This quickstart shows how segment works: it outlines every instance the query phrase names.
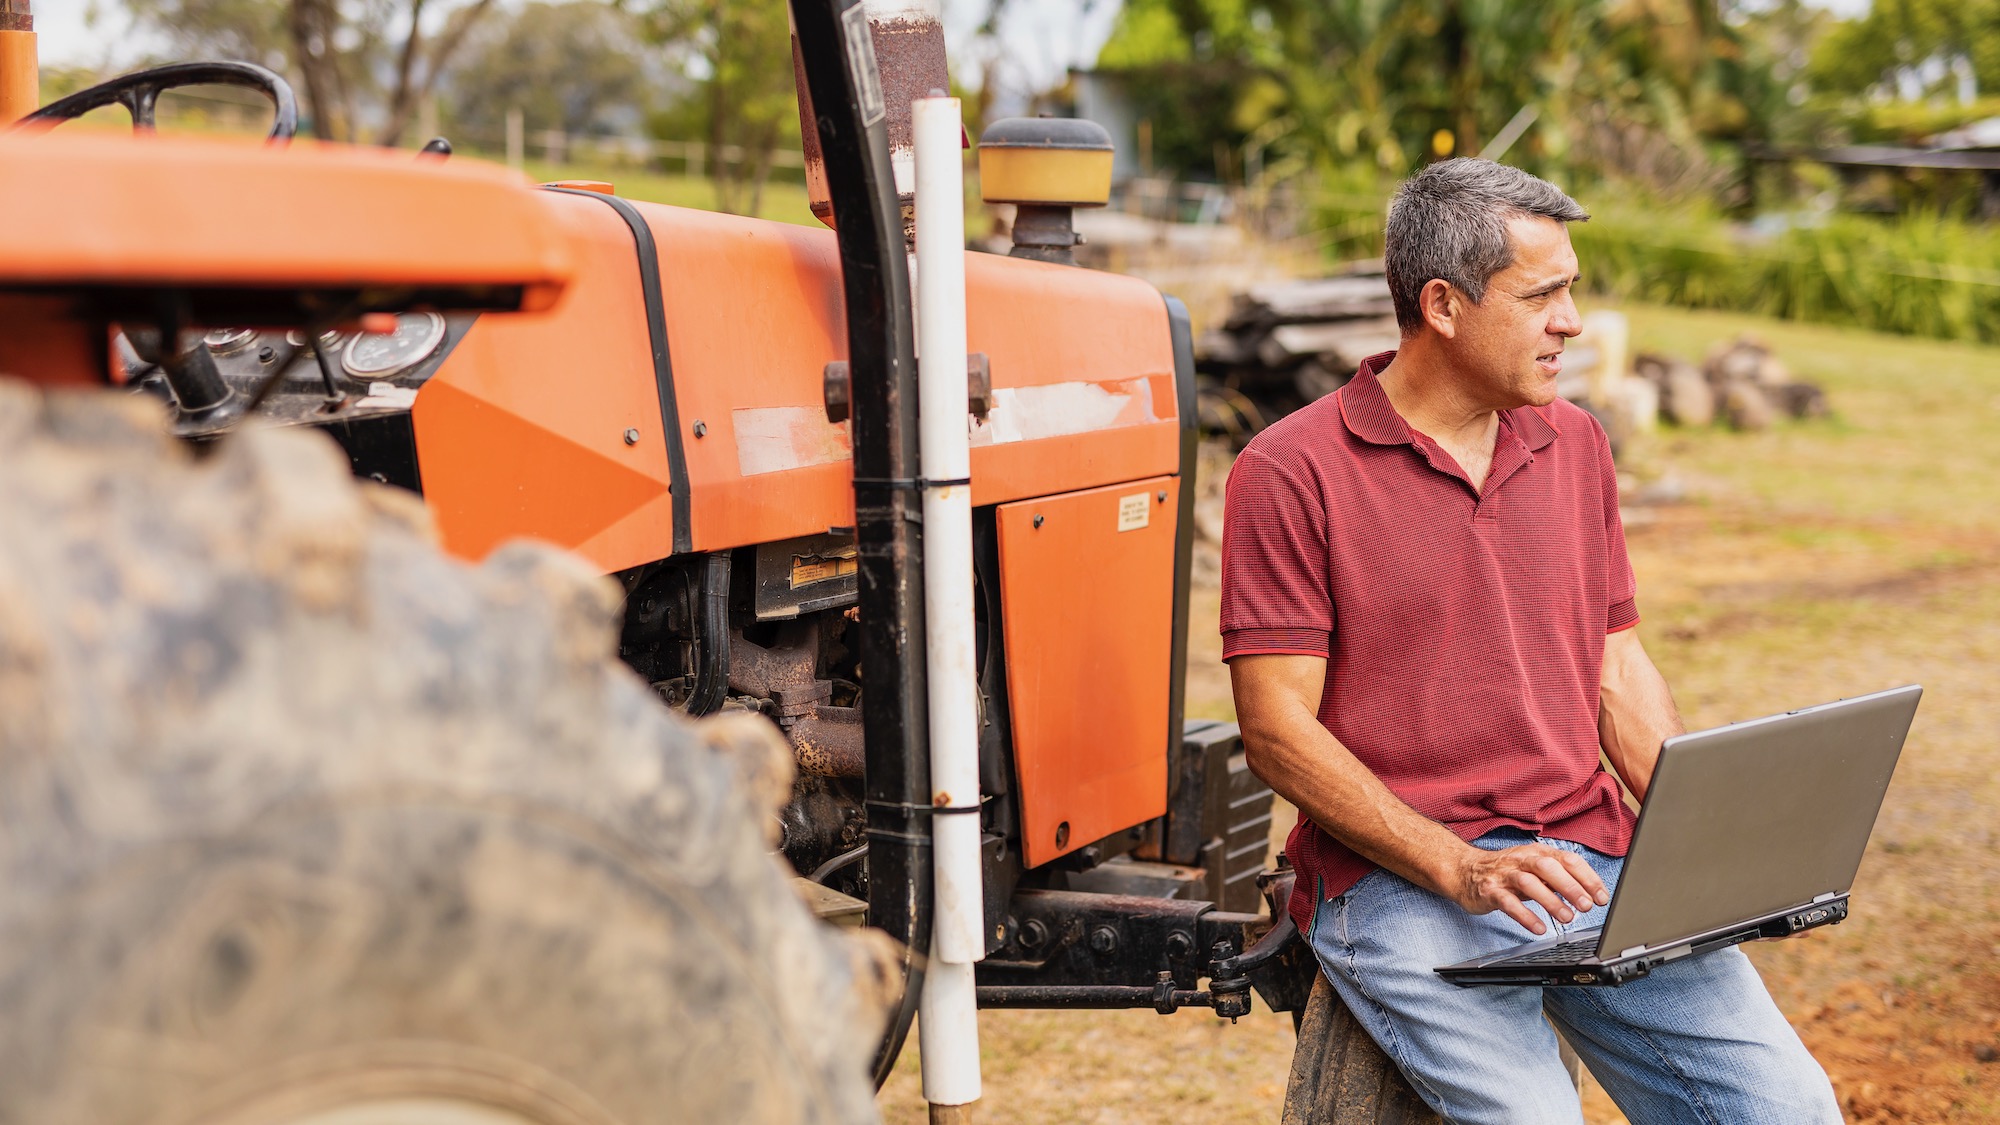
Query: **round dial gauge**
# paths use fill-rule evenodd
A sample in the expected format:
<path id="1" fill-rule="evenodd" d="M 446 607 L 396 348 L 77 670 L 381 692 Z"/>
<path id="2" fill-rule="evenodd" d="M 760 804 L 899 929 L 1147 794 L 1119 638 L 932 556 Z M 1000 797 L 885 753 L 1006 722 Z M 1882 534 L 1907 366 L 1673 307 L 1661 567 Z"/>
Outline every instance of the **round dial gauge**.
<path id="1" fill-rule="evenodd" d="M 396 330 L 387 334 L 364 334 L 354 337 L 348 344 L 342 358 L 342 367 L 350 377 L 365 378 L 390 375 L 421 362 L 435 352 L 444 339 L 446 328 L 444 318 L 436 313 L 398 314 Z"/>
<path id="2" fill-rule="evenodd" d="M 246 328 L 223 328 L 210 331 L 204 337 L 205 344 L 213 354 L 224 355 L 241 350 L 256 339 L 257 334 L 254 330 Z"/>
<path id="3" fill-rule="evenodd" d="M 317 339 L 320 346 L 327 348 L 330 352 L 337 349 L 343 336 L 337 331 L 329 330 L 318 335 Z M 287 330 L 286 337 L 287 343 L 294 348 L 301 348 L 305 346 L 306 340 L 304 333 L 298 329 Z"/>

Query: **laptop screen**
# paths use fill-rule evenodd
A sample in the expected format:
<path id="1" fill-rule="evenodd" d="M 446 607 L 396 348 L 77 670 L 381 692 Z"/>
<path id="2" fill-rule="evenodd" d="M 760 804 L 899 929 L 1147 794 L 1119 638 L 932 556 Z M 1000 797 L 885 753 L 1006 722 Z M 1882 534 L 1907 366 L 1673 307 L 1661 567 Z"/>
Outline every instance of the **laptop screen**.
<path id="1" fill-rule="evenodd" d="M 1599 945 L 1600 956 L 1610 958 L 1636 946 L 1654 947 L 1723 929 L 1809 902 L 1822 894 L 1850 890 L 1922 690 L 1911 686 L 1669 739 L 1664 746 Z"/>

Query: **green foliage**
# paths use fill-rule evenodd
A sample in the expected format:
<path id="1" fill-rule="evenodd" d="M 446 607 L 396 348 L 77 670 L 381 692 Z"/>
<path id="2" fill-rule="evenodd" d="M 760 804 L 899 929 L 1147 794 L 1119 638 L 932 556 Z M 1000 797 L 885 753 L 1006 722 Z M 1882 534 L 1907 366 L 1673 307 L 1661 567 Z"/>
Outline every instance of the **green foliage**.
<path id="1" fill-rule="evenodd" d="M 448 81 L 453 124 L 490 138 L 501 134 L 507 110 L 519 108 L 529 129 L 555 128 L 577 134 L 597 131 L 609 110 L 641 110 L 650 96 L 643 52 L 635 50 L 636 22 L 624 12 L 601 3 L 550 3 L 537 0 L 509 13 L 504 22 L 492 23 L 471 43 Z"/>
<path id="2" fill-rule="evenodd" d="M 1918 67 L 1927 60 L 1960 57 L 1968 61 L 1980 89 L 2000 89 L 2000 0 L 1875 0 L 1866 16 L 1837 25 L 1813 50 L 1810 73 L 1817 87 L 1828 93 L 1858 95 L 1890 79 L 1897 69 Z M 1936 72 L 1922 94 L 1954 93 L 1955 77 Z"/>
<path id="3" fill-rule="evenodd" d="M 300 89 L 305 128 L 322 139 L 360 141 L 363 121 L 382 121 L 374 139 L 385 145 L 397 144 L 470 30 L 493 5 L 493 0 L 122 0 L 136 25 L 165 39 L 169 59 L 233 59 L 259 63 L 289 76 Z"/>
<path id="4" fill-rule="evenodd" d="M 287 0 L 124 0 L 124 6 L 137 23 L 154 33 L 165 46 L 160 62 L 202 59 L 222 59 L 255 63 L 283 72 L 291 66 L 292 39 L 288 24 L 289 5 Z"/>
<path id="5" fill-rule="evenodd" d="M 1808 216 L 1772 234 L 1731 221 L 1702 205 L 1648 206 L 1584 195 L 1594 219 L 1570 227 L 1587 290 L 1620 300 L 1635 300 L 1962 341 L 2000 343 L 2000 229 L 1924 212 L 1890 219 L 1851 215 Z M 1326 196 L 1320 214 L 1333 258 L 1379 256 L 1387 191 L 1377 190 Z"/>
<path id="6" fill-rule="evenodd" d="M 627 6 L 641 16 L 643 28 L 655 42 L 670 45 L 682 53 L 685 71 L 696 91 L 654 116 L 656 134 L 681 139 L 701 135 L 717 154 L 734 145 L 746 154 L 740 160 L 712 159 L 709 169 L 719 210 L 756 214 L 771 168 L 772 155 L 780 145 L 796 146 L 800 139 L 786 0 L 637 0 Z"/>
<path id="7" fill-rule="evenodd" d="M 1850 325 L 1883 331 L 1967 341 L 2000 342 L 2000 231 L 1930 214 L 1913 214 L 1889 222 L 1860 216 L 1833 216 L 1822 225 L 1797 227 L 1768 238 L 1753 238 L 1732 224 L 1691 215 L 1687 220 L 1663 224 L 1659 214 L 1612 212 L 1572 230 L 1591 288 L 1619 297 L 1776 316 L 1796 320 Z"/>
<path id="8" fill-rule="evenodd" d="M 1207 152 L 1217 141 L 1235 149 L 1267 126 L 1277 148 L 1324 167 L 1362 163 L 1399 175 L 1434 155 L 1477 153 L 1526 107 L 1540 119 L 1508 152 L 1509 160 L 1541 171 L 1592 170 L 1638 178 L 1660 188 L 1711 188 L 1729 175 L 1716 169 L 1714 144 L 1765 138 L 1773 113 L 1788 101 L 1776 55 L 1791 53 L 1781 38 L 1815 22 L 1797 0 L 1783 0 L 1741 20 L 1723 20 L 1717 0 L 1402 0 L 1127 0 L 1098 68 L 1124 73 L 1164 152 L 1186 154 L 1196 169 L 1222 172 Z"/>
<path id="9" fill-rule="evenodd" d="M 1986 118 L 2000 116 L 2000 95 L 1988 95 L 1963 104 L 1955 100 L 1934 99 L 1915 102 L 1864 102 L 1847 119 L 1848 133 L 1855 142 L 1879 142 L 1919 146 L 1934 136 Z"/>

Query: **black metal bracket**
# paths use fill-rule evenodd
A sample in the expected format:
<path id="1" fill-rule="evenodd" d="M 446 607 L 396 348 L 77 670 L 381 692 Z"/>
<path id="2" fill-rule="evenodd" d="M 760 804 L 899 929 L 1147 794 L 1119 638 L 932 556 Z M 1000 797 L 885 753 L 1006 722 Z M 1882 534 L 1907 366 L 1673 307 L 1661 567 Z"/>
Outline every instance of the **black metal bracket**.
<path id="1" fill-rule="evenodd" d="M 1022 890 L 1009 903 L 1004 944 L 979 965 L 977 997 L 981 1007 L 1088 1008 L 1151 1008 L 1164 1014 L 1186 1007 L 1211 1007 L 1219 1016 L 1234 1018 L 1249 1013 L 1253 990 L 1275 1011 L 1303 1010 L 1317 965 L 1283 906 L 1293 884 L 1290 871 L 1271 874 L 1265 891 L 1277 907 L 1270 916 L 1220 911 L 1208 902 L 1068 891 Z"/>
<path id="2" fill-rule="evenodd" d="M 825 365 L 822 374 L 824 408 L 828 422 L 836 425 L 848 420 L 851 414 L 852 392 L 851 366 L 844 360 L 836 360 Z M 968 375 L 968 412 L 981 421 L 989 419 L 993 401 L 990 358 L 984 353 L 971 353 L 967 355 Z"/>

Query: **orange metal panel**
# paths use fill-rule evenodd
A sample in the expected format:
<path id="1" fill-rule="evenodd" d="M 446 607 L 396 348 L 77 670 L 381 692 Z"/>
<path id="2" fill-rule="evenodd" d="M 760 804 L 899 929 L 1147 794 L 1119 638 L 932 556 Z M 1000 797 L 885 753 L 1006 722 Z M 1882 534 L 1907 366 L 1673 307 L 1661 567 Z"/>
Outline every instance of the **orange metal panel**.
<path id="1" fill-rule="evenodd" d="M 1008 685 L 1026 862 L 1033 867 L 1096 840 L 1165 813 L 1166 755 L 1178 477 L 1161 477 L 1006 504 L 997 508 Z"/>
<path id="2" fill-rule="evenodd" d="M 111 364 L 106 331 L 73 314 L 71 303 L 60 298 L 28 293 L 0 294 L 0 375 L 46 384 L 101 385 L 111 382 Z"/>
<path id="3" fill-rule="evenodd" d="M 0 135 L 0 215 L 14 216 L 0 242 L 0 281 L 10 284 L 177 283 L 240 286 L 526 286 L 528 307 L 546 307 L 570 274 L 566 234 L 539 193 L 518 174 L 472 160 L 415 161 L 409 152 L 297 142 L 285 149 L 239 141 L 28 131 Z"/>
<path id="4" fill-rule="evenodd" d="M 773 541 L 853 523 L 849 427 L 824 420 L 822 377 L 826 362 L 845 357 L 844 318 L 835 236 L 829 231 L 639 203 L 659 246 L 664 304 L 691 485 L 692 536 L 697 550 Z M 975 253 L 967 255 L 969 347 L 989 355 L 998 406 L 993 422 L 975 434 L 972 455 L 974 503 L 981 505 L 1175 471 L 1179 453 L 1171 344 L 1164 303 L 1157 291 L 1141 281 L 1100 272 Z"/>
<path id="5" fill-rule="evenodd" d="M 479 319 L 420 392 L 412 411 L 423 487 L 447 549 L 476 560 L 507 539 L 528 535 L 576 550 L 608 572 L 659 559 L 671 553 L 672 531 L 669 469 L 632 231 L 612 208 L 587 198 L 549 192 L 549 202 L 573 229 L 576 277 L 556 308 L 545 314 L 488 315 Z"/>

